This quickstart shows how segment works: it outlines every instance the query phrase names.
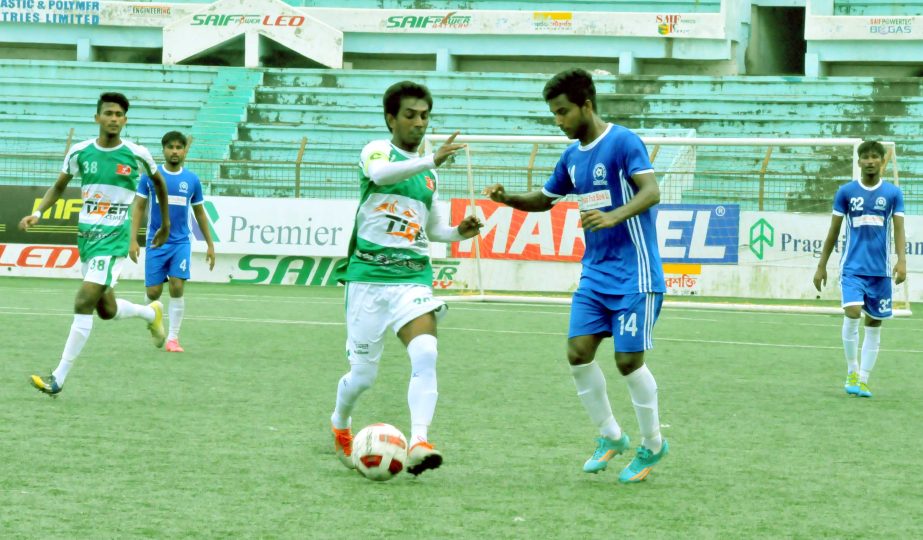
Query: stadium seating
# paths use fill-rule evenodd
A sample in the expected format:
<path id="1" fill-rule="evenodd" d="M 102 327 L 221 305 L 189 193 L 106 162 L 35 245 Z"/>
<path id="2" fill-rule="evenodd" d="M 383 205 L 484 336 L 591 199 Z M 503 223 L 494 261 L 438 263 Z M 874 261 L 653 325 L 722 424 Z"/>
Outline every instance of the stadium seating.
<path id="1" fill-rule="evenodd" d="M 358 150 L 371 139 L 387 136 L 380 100 L 385 87 L 405 78 L 428 84 L 436 98 L 430 131 L 447 134 L 457 129 L 469 134 L 526 135 L 561 135 L 540 96 L 547 74 L 402 72 L 361 70 L 304 70 L 174 67 L 70 62 L 0 61 L 3 68 L 0 122 L 0 153 L 13 154 L 0 171 L 0 183 L 47 183 L 59 166 L 68 130 L 75 127 L 74 141 L 96 134 L 92 116 L 100 80 L 112 81 L 105 88 L 124 91 L 133 102 L 127 135 L 155 149 L 163 131 L 174 128 L 197 134 L 193 149 L 210 147 L 218 153 L 192 155 L 213 160 L 197 165 L 208 189 L 217 194 L 293 196 L 295 161 L 303 145 L 300 196 L 355 196 Z M 923 112 L 923 86 L 918 79 L 663 76 L 659 77 L 596 76 L 601 116 L 645 134 L 694 129 L 699 137 L 870 137 L 896 141 L 910 212 L 923 207 L 923 195 L 912 175 L 923 163 L 923 144 L 918 141 L 918 118 Z M 767 176 L 773 183 L 764 206 L 768 210 L 816 208 L 828 204 L 831 186 L 817 187 L 816 176 L 846 179 L 852 174 L 849 156 L 833 154 L 823 160 L 797 148 L 775 148 Z M 712 148 L 697 151 L 695 183 L 681 195 L 684 202 L 738 201 L 746 208 L 756 208 L 754 174 L 742 179 L 727 171 L 758 171 L 766 149 Z M 527 147 L 518 154 L 479 149 L 471 160 L 486 170 L 515 162 L 523 168 L 528 160 Z M 465 185 L 465 171 L 458 166 L 446 170 L 448 193 L 459 194 Z M 54 152 L 54 159 L 38 160 L 32 153 Z M 533 182 L 541 182 L 547 171 L 542 171 Z"/>

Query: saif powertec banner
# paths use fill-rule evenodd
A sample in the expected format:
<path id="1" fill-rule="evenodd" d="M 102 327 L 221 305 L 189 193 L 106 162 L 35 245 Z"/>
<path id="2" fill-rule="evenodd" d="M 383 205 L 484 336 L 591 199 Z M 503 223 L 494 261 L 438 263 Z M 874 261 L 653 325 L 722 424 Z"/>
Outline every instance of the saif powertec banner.
<path id="1" fill-rule="evenodd" d="M 584 233 L 580 223 L 580 212 L 576 202 L 564 202 L 557 204 L 548 212 L 532 213 L 522 212 L 488 200 L 476 201 L 477 216 L 486 224 L 479 239 L 481 259 L 529 260 L 538 261 L 580 261 L 585 250 Z M 736 264 L 738 259 L 739 208 L 735 205 L 664 205 L 658 205 L 656 224 L 660 251 L 663 263 Z M 452 245 L 452 257 L 466 258 L 474 256 L 473 239 Z M 457 199 L 452 201 L 452 220 L 456 223 L 472 210 L 468 201 Z"/>

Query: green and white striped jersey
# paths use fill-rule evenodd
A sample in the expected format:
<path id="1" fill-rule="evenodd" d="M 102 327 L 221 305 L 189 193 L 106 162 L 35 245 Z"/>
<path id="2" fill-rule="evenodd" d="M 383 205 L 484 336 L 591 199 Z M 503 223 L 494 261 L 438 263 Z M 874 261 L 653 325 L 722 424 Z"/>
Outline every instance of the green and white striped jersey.
<path id="1" fill-rule="evenodd" d="M 94 138 L 74 145 L 67 154 L 61 173 L 80 176 L 83 205 L 79 214 L 78 231 L 78 249 L 82 262 L 98 256 L 111 256 L 126 257 L 128 252 L 131 224 L 130 208 L 134 198 L 140 173 L 151 175 L 156 169 L 156 165 L 149 151 L 144 147 L 125 140 L 116 148 L 100 148 Z"/>
<path id="2" fill-rule="evenodd" d="M 360 158 L 360 201 L 347 257 L 338 268 L 337 278 L 341 282 L 395 283 L 417 283 L 432 286 L 432 269 L 429 256 L 430 243 L 425 230 L 431 208 L 436 196 L 437 176 L 435 170 L 426 170 L 398 183 L 390 185 L 378 185 L 370 180 L 369 165 L 378 160 L 393 162 L 402 161 L 419 157 L 395 147 L 388 140 L 377 140 L 365 145 Z"/>

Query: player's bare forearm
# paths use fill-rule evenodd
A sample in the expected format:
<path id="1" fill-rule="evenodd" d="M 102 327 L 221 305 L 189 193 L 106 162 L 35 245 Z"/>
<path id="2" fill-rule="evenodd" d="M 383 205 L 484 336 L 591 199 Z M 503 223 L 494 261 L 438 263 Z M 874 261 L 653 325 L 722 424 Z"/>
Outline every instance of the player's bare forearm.
<path id="1" fill-rule="evenodd" d="M 904 216 L 893 216 L 893 227 L 895 248 L 898 262 L 905 261 L 906 259 L 906 242 L 904 222 Z"/>
<path id="2" fill-rule="evenodd" d="M 72 176 L 65 173 L 60 173 L 58 178 L 54 184 L 47 190 L 42 199 L 33 210 L 33 213 L 22 218 L 19 223 L 20 230 L 27 230 L 34 226 L 39 222 L 41 214 L 55 203 L 61 196 Z"/>
<path id="3" fill-rule="evenodd" d="M 131 238 L 136 239 L 139 233 L 140 225 L 144 220 L 146 216 L 147 204 L 147 200 L 142 197 L 136 196 L 132 206 L 132 215 Z"/>
<path id="4" fill-rule="evenodd" d="M 532 191 L 532 192 L 516 194 L 505 194 L 502 200 L 498 201 L 520 211 L 531 212 L 541 212 L 549 210 L 553 207 L 554 200 L 546 195 L 541 191 Z"/>
<path id="5" fill-rule="evenodd" d="M 842 216 L 834 215 L 831 219 L 831 223 L 821 251 L 818 267 L 825 269 L 832 252 L 841 228 L 843 218 Z"/>
<path id="6" fill-rule="evenodd" d="M 54 204 L 62 195 L 72 177 L 71 175 L 64 173 L 60 173 L 58 178 L 52 186 L 47 190 L 35 211 L 43 212 Z"/>
<path id="7" fill-rule="evenodd" d="M 208 246 L 213 249 L 213 241 L 211 237 L 209 224 L 204 209 L 204 204 L 193 205 L 193 212 L 199 227 Z"/>
<path id="8" fill-rule="evenodd" d="M 526 193 L 516 194 L 508 194 L 502 184 L 494 184 L 484 188 L 481 194 L 489 197 L 492 201 L 507 205 L 520 211 L 533 212 L 540 212 L 549 210 L 554 206 L 555 199 L 549 197 L 542 191 L 534 191 Z"/>
<path id="9" fill-rule="evenodd" d="M 635 175 L 632 178 L 638 186 L 639 190 L 635 196 L 627 203 L 614 209 L 609 213 L 615 216 L 618 224 L 640 214 L 660 202 L 660 191 L 653 172 L 640 175 Z"/>
<path id="10" fill-rule="evenodd" d="M 150 176 L 154 186 L 158 203 L 160 208 L 162 227 L 168 230 L 170 225 L 168 193 L 166 184 L 159 171 L 156 171 Z"/>

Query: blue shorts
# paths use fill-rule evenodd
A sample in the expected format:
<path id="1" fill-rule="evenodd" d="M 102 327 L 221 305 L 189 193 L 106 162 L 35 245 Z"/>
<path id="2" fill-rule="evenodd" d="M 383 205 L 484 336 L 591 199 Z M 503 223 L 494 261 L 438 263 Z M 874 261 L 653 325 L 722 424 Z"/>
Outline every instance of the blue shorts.
<path id="1" fill-rule="evenodd" d="M 877 319 L 887 319 L 892 317 L 892 285 L 890 277 L 872 276 L 864 276 L 844 274 L 841 277 L 842 307 L 862 305 L 862 311 L 872 318 Z"/>
<path id="2" fill-rule="evenodd" d="M 148 247 L 145 253 L 145 286 L 149 287 L 158 285 L 166 282 L 168 277 L 172 277 L 186 280 L 190 278 L 191 243 L 181 243 L 179 244 L 166 244 L 154 249 Z"/>
<path id="3" fill-rule="evenodd" d="M 585 335 L 598 335 L 613 336 L 615 352 L 639 352 L 653 348 L 652 331 L 660 312 L 663 300 L 663 293 L 640 293 L 624 295 L 612 295 L 597 293 L 579 287 L 573 296 L 568 338 L 572 338 Z"/>

